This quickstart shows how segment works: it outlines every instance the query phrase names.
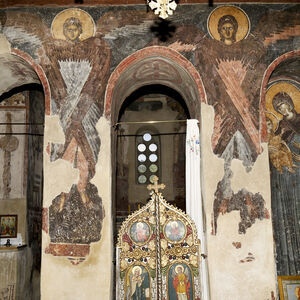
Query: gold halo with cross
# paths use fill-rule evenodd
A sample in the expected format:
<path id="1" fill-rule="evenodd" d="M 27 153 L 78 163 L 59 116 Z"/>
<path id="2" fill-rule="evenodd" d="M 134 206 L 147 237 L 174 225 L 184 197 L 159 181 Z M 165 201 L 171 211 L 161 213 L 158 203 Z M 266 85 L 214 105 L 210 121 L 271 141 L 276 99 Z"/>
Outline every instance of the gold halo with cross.
<path id="1" fill-rule="evenodd" d="M 298 88 L 294 85 L 290 83 L 282 81 L 276 83 L 269 87 L 266 94 L 266 98 L 265 105 L 266 111 L 271 113 L 276 116 L 278 120 L 282 120 L 283 116 L 274 109 L 273 104 L 273 99 L 275 95 L 281 92 L 284 92 L 288 94 L 291 98 L 293 102 L 296 113 L 300 113 L 300 92 Z"/>
<path id="2" fill-rule="evenodd" d="M 81 9 L 75 8 L 72 8 L 64 10 L 56 15 L 52 22 L 51 29 L 52 36 L 56 39 L 66 40 L 66 38 L 63 31 L 63 26 L 66 20 L 72 17 L 79 19 L 80 22 L 82 26 L 82 32 L 79 38 L 80 40 L 81 41 L 91 37 L 95 35 L 95 24 L 93 18 L 85 11 Z"/>
<path id="3" fill-rule="evenodd" d="M 248 17 L 246 13 L 241 9 L 235 6 L 220 6 L 213 10 L 209 16 L 207 21 L 207 25 L 208 31 L 211 37 L 219 41 L 222 40 L 218 31 L 218 23 L 220 19 L 221 18 L 226 15 L 230 15 L 234 17 L 237 21 L 238 25 L 236 36 L 236 42 L 240 41 L 246 38 L 248 35 L 250 31 L 250 22 Z"/>

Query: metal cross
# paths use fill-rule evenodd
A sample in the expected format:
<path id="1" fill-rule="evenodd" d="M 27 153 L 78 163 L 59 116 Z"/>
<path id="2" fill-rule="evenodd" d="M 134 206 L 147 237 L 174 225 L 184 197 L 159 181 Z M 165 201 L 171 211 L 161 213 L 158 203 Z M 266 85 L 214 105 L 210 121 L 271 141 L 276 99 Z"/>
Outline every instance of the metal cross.
<path id="1" fill-rule="evenodd" d="M 158 184 L 158 182 L 159 178 L 156 176 L 154 176 L 153 179 L 154 184 L 153 185 L 151 184 L 150 183 L 147 187 L 148 190 L 150 190 L 154 189 L 155 193 L 158 193 L 158 189 L 163 189 L 165 188 L 165 184 Z"/>

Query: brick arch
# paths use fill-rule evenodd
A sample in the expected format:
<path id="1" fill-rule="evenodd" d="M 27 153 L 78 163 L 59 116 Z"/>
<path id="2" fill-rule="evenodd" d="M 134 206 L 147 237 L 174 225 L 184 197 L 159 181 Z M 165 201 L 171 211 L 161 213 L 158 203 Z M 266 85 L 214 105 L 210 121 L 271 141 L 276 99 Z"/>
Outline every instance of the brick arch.
<path id="1" fill-rule="evenodd" d="M 40 80 L 43 87 L 45 99 L 45 115 L 50 115 L 50 100 L 51 96 L 50 91 L 50 87 L 46 76 L 41 66 L 36 63 L 31 56 L 18 49 L 13 48 L 11 53 L 23 59 L 33 68 L 37 75 Z"/>
<path id="2" fill-rule="evenodd" d="M 267 89 L 268 84 L 271 76 L 276 67 L 285 60 L 295 56 L 299 56 L 300 59 L 300 50 L 295 50 L 286 53 L 280 56 L 273 61 L 268 67 L 265 72 L 262 82 L 260 96 L 260 102 L 259 106 L 260 112 L 260 138 L 261 142 L 266 142 L 267 140 L 266 120 L 265 119 L 265 100 Z"/>
<path id="3" fill-rule="evenodd" d="M 123 60 L 116 68 L 111 75 L 108 82 L 105 95 L 104 112 L 106 118 L 116 122 L 116 115 L 126 97 L 130 95 L 135 90 L 143 85 L 147 85 L 161 83 L 175 89 L 181 94 L 184 92 L 189 93 L 182 78 L 188 78 L 190 85 L 189 87 L 195 95 L 193 96 L 201 101 L 195 101 L 195 103 L 191 103 L 192 99 L 187 99 L 187 97 L 182 96 L 186 102 L 187 106 L 190 111 L 190 115 L 195 117 L 200 118 L 200 102 L 207 103 L 206 95 L 200 75 L 190 61 L 189 61 L 177 51 L 166 47 L 158 46 L 153 46 L 145 48 L 134 53 Z M 174 72 L 170 72 L 171 77 L 165 74 L 165 78 L 161 81 L 156 78 L 154 74 L 148 73 L 148 78 L 141 80 L 140 84 L 131 81 L 132 85 L 136 85 L 134 89 L 129 88 L 127 96 L 123 94 L 121 100 L 116 91 L 130 81 L 127 76 L 128 74 L 132 75 L 136 66 L 140 65 L 146 68 L 147 63 L 157 63 L 158 67 L 165 63 L 167 68 L 173 68 Z M 193 106 L 197 106 L 197 112 L 191 111 Z M 177 73 L 177 78 L 171 78 L 173 74 Z M 141 78 L 136 76 L 137 80 Z"/>

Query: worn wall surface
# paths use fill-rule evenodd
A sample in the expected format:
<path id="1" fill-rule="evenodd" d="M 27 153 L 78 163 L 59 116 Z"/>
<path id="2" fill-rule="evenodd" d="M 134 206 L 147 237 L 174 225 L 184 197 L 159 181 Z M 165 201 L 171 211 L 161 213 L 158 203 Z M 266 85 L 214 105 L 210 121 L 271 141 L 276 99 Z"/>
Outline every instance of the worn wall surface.
<path id="1" fill-rule="evenodd" d="M 1 269 L 0 278 L 0 299 L 18 299 L 22 300 L 29 299 L 34 299 L 30 293 L 29 281 L 30 273 L 30 265 L 32 262 L 30 258 L 30 253 L 27 247 L 23 247 L 25 248 L 9 250 L 7 249 L 3 250 L 3 248 L 0 253 L 0 265 Z"/>
<path id="2" fill-rule="evenodd" d="M 268 164 L 266 141 L 265 110 L 265 94 L 269 75 L 268 67 L 277 57 L 299 56 L 299 4 L 245 5 L 210 7 L 203 5 L 180 5 L 168 22 L 159 21 L 152 12 L 147 12 L 145 6 L 58 8 L 21 8 L 2 10 L 0 16 L 2 33 L 9 42 L 14 53 L 28 61 L 38 72 L 45 90 L 46 118 L 44 149 L 44 181 L 42 299 L 64 298 L 83 299 L 109 298 L 112 291 L 112 260 L 111 207 L 113 200 L 111 194 L 111 160 L 114 149 L 110 149 L 110 114 L 118 115 L 119 102 L 137 87 L 145 82 L 155 84 L 165 83 L 179 92 L 188 89 L 190 114 L 200 116 L 200 101 L 204 103 L 201 113 L 202 134 L 204 202 L 208 245 L 207 254 L 212 299 L 270 299 L 276 294 Z M 193 75 L 194 81 L 186 87 L 186 69 Z M 123 71 L 127 79 L 126 83 L 115 80 Z M 155 45 L 161 52 L 154 59 Z M 130 69 L 132 61 L 139 61 L 134 68 Z M 176 69 L 172 67 L 172 59 L 177 61 Z"/>
<path id="3" fill-rule="evenodd" d="M 212 131 L 211 125 L 214 113 L 210 106 L 203 104 L 201 108 L 203 117 L 202 122 L 202 144 L 204 195 L 206 209 L 206 213 L 208 240 L 208 262 L 210 282 L 211 287 L 217 286 L 217 289 L 211 288 L 211 295 L 212 299 L 217 299 L 221 298 L 228 299 L 235 297 L 239 299 L 271 299 L 271 293 L 276 294 L 275 278 L 276 274 L 274 262 L 273 239 L 271 221 L 270 216 L 260 220 L 256 220 L 252 226 L 247 230 L 245 234 L 240 234 L 239 227 L 243 217 L 243 212 L 241 208 L 236 208 L 234 211 L 228 212 L 225 207 L 220 213 L 218 220 L 218 232 L 214 235 L 214 214 L 210 213 L 214 210 L 215 200 L 214 193 L 219 183 L 224 175 L 225 164 L 223 160 L 214 156 L 211 147 L 207 147 Z M 250 172 L 246 172 L 245 168 L 239 160 L 233 160 L 230 166 L 232 173 L 231 179 L 228 187 L 235 193 L 242 189 L 246 189 L 254 194 L 259 192 L 265 200 L 264 204 L 266 209 L 270 212 L 271 201 L 270 196 L 269 182 L 268 153 L 266 144 L 265 143 L 263 155 L 260 155 Z M 249 210 L 254 208 L 248 205 Z M 265 180 L 261 181 L 262 175 Z M 237 199 L 230 201 L 240 201 Z"/>
<path id="4" fill-rule="evenodd" d="M 101 241 L 91 243 L 90 247 L 86 250 L 85 245 L 81 244 L 75 244 L 69 250 L 65 244 L 58 244 L 57 248 L 52 248 L 48 250 L 50 239 L 45 230 L 43 233 L 43 250 L 41 282 L 42 295 L 43 299 L 51 299 L 55 298 L 66 299 L 71 297 L 74 299 L 98 299 L 100 294 L 103 299 L 109 299 L 112 292 L 111 288 L 112 264 L 113 254 L 112 241 L 111 200 L 111 168 L 110 161 L 107 157 L 107 153 L 110 153 L 110 125 L 108 121 L 102 117 L 97 124 L 97 129 L 101 138 L 101 149 L 99 155 L 99 160 L 96 166 L 96 175 L 91 182 L 100 190 L 99 195 L 103 200 L 103 204 L 105 212 L 105 216 L 101 233 Z M 45 181 L 44 198 L 44 206 L 50 205 L 52 199 L 59 191 L 64 190 L 68 191 L 70 187 L 78 178 L 79 174 L 72 168 L 72 164 L 67 162 L 59 161 L 55 164 L 51 164 L 46 158 L 44 161 L 44 170 L 50 172 L 56 170 L 57 176 Z M 59 126 L 58 119 L 51 117 L 46 117 L 45 122 L 45 146 L 49 141 L 56 142 L 60 141 L 63 136 L 62 132 L 58 130 Z M 66 255 L 62 255 L 60 251 L 69 251 Z M 54 256 L 49 253 L 51 249 L 54 249 Z M 87 251 L 81 254 L 80 251 Z M 48 275 L 53 273 L 55 276 Z"/>

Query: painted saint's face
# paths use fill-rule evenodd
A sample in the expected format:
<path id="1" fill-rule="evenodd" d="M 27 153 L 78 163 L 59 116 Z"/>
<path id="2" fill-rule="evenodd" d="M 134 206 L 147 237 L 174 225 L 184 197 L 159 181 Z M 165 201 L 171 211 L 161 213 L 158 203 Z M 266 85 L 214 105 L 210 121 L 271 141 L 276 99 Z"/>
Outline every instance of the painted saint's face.
<path id="1" fill-rule="evenodd" d="M 278 107 L 278 111 L 284 116 L 289 116 L 292 112 L 290 106 L 291 105 L 287 105 L 289 104 L 282 102 L 284 103 L 280 103 Z"/>
<path id="2" fill-rule="evenodd" d="M 138 270 L 137 268 L 134 272 L 134 273 L 137 278 L 140 274 L 139 268 Z"/>
<path id="3" fill-rule="evenodd" d="M 65 34 L 67 40 L 74 41 L 78 39 L 80 35 L 80 30 L 78 26 L 76 25 L 69 25 L 69 27 L 68 25 L 64 31 L 64 35 Z"/>
<path id="4" fill-rule="evenodd" d="M 273 124 L 271 120 L 267 119 L 266 122 L 268 132 L 272 132 L 273 130 Z"/>
<path id="5" fill-rule="evenodd" d="M 182 268 L 180 267 L 179 266 L 177 270 L 180 275 L 182 272 Z"/>
<path id="6" fill-rule="evenodd" d="M 232 24 L 230 23 L 224 23 L 221 29 L 221 32 L 220 33 L 224 36 L 225 40 L 228 39 L 226 40 L 231 40 L 233 36 L 234 32 L 234 28 Z"/>

